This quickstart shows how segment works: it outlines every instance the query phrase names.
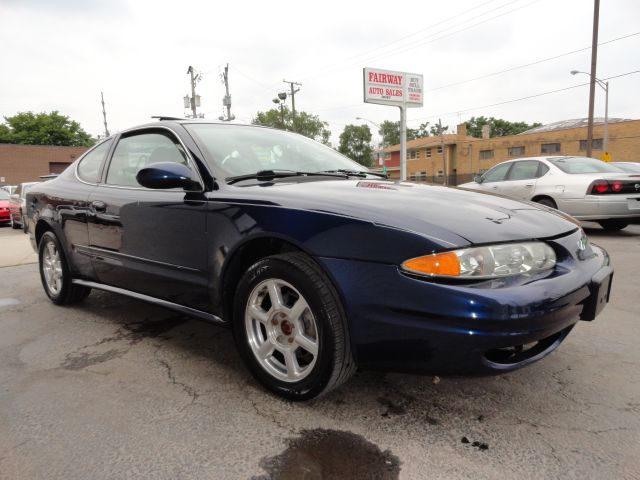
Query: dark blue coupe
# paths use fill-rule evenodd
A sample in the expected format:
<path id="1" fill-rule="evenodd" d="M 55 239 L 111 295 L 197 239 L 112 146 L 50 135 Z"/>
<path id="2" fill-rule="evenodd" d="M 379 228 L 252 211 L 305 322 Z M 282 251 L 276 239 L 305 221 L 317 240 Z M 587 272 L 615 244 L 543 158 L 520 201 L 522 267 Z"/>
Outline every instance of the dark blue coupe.
<path id="1" fill-rule="evenodd" d="M 56 179 L 35 186 L 27 196 L 28 224 L 33 246 L 38 251 L 42 283 L 49 298 L 59 305 L 81 301 L 95 288 L 128 295 L 232 328 L 239 352 L 253 375 L 268 389 L 292 400 L 310 399 L 331 390 L 347 380 L 358 367 L 444 374 L 494 374 L 521 368 L 553 352 L 579 320 L 593 320 L 608 301 L 612 273 L 607 252 L 590 244 L 576 221 L 547 207 L 459 189 L 388 181 L 325 146 L 298 135 L 261 127 L 209 123 L 191 120 L 163 119 L 110 137 L 91 149 Z"/>

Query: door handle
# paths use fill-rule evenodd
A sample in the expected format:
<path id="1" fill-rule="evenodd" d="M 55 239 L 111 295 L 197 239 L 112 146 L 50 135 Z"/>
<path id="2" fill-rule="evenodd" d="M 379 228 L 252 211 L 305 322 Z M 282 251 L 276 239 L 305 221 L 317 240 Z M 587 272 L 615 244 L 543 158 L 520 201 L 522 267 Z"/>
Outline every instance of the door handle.
<path id="1" fill-rule="evenodd" d="M 96 200 L 91 202 L 91 207 L 94 211 L 99 212 L 101 213 L 106 211 L 106 203 L 102 201 L 98 200 Z"/>

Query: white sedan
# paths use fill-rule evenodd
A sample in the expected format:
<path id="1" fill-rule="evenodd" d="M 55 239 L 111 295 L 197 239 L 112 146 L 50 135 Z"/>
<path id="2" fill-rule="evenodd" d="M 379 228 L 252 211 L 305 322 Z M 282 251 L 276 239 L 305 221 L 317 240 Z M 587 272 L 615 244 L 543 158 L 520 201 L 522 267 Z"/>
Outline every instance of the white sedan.
<path id="1" fill-rule="evenodd" d="M 521 200 L 531 201 L 557 209 L 569 214 L 580 220 L 596 221 L 606 230 L 619 230 L 625 228 L 631 221 L 640 219 L 640 174 L 627 173 L 617 167 L 596 159 L 586 157 L 557 156 L 553 157 L 534 157 L 512 160 L 498 164 L 470 183 L 458 185 L 462 188 L 494 193 Z"/>

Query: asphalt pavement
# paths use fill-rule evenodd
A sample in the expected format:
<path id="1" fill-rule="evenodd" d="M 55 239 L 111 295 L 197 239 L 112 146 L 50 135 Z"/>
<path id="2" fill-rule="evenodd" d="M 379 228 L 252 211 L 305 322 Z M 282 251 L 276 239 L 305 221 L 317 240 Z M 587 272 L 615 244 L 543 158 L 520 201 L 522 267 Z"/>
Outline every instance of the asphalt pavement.
<path id="1" fill-rule="evenodd" d="M 607 233 L 595 226 L 586 230 L 591 240 L 608 249 L 616 270 L 610 304 L 594 322 L 580 322 L 559 349 L 541 362 L 511 374 L 488 378 L 435 378 L 424 376 L 359 372 L 348 384 L 320 399 L 306 403 L 289 403 L 265 392 L 252 379 L 237 357 L 230 331 L 117 295 L 94 291 L 82 305 L 56 308 L 45 296 L 25 234 L 0 227 L 0 250 L 6 254 L 0 274 L 0 479 L 317 479 L 321 478 L 440 479 L 640 479 L 640 269 L 640 224 L 616 233 Z"/>

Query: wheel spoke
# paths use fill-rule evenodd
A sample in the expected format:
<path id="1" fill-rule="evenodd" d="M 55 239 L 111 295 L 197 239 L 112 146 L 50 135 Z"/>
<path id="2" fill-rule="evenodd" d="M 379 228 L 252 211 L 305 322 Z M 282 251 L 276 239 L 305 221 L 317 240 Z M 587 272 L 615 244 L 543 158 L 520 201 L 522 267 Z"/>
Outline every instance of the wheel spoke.
<path id="1" fill-rule="evenodd" d="M 276 281 L 270 281 L 267 286 L 271 303 L 273 308 L 280 309 L 284 307 L 284 303 L 282 299 L 280 287 Z"/>
<path id="2" fill-rule="evenodd" d="M 300 371 L 298 363 L 293 350 L 291 349 L 283 349 L 282 353 L 284 357 L 287 370 L 287 377 L 292 380 L 297 378 L 300 374 Z"/>
<path id="3" fill-rule="evenodd" d="M 249 308 L 249 312 L 250 317 L 264 324 L 266 324 L 268 320 L 268 313 L 263 310 L 259 307 L 255 305 L 251 305 Z"/>
<path id="4" fill-rule="evenodd" d="M 318 352 L 318 348 L 317 341 L 313 340 L 298 332 L 294 339 L 294 343 L 308 352 L 313 355 L 316 356 Z"/>
<path id="5" fill-rule="evenodd" d="M 261 345 L 257 348 L 256 353 L 258 357 L 264 361 L 270 357 L 275 349 L 274 345 L 268 340 Z"/>
<path id="6" fill-rule="evenodd" d="M 292 307 L 289 309 L 288 313 L 290 320 L 298 326 L 300 324 L 299 320 L 303 313 L 308 309 L 308 305 L 306 301 L 305 301 L 303 297 L 299 297 Z"/>

